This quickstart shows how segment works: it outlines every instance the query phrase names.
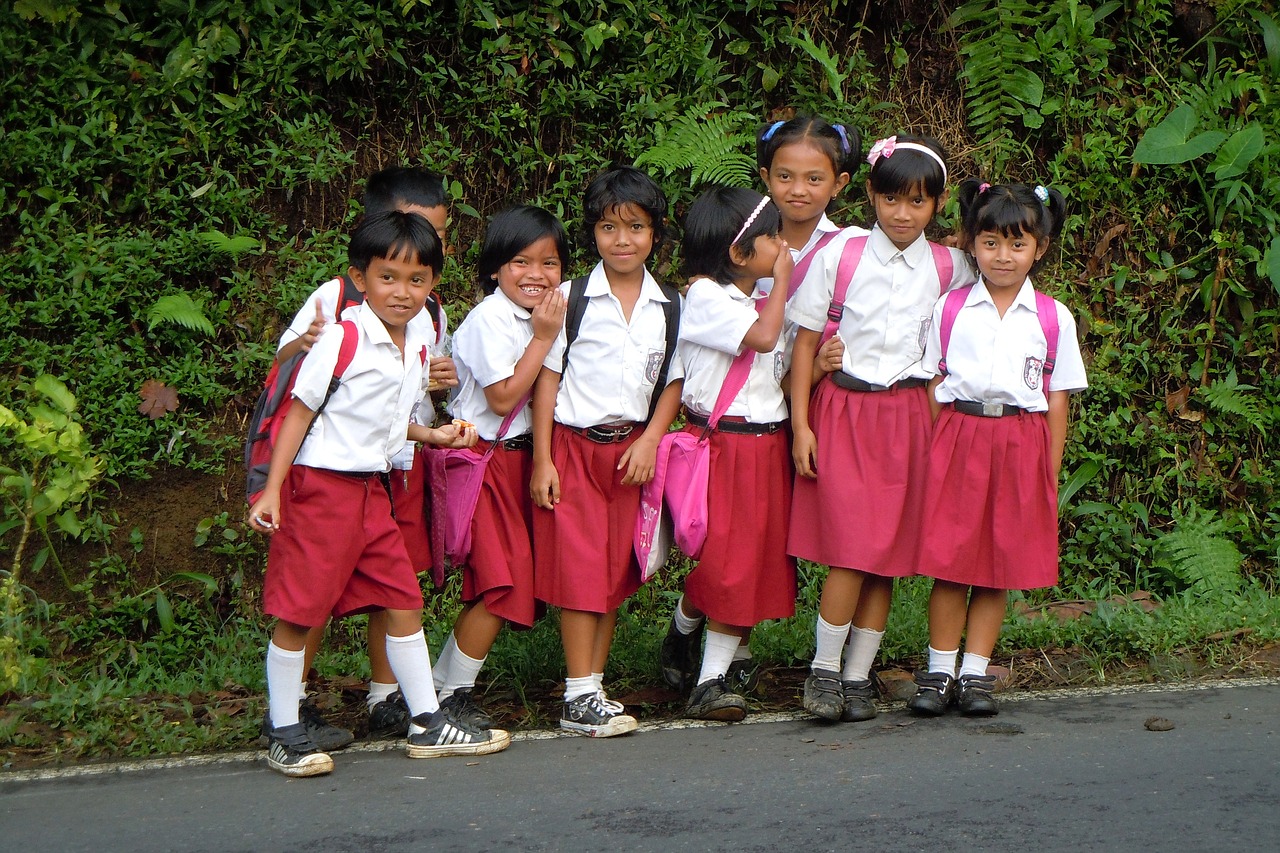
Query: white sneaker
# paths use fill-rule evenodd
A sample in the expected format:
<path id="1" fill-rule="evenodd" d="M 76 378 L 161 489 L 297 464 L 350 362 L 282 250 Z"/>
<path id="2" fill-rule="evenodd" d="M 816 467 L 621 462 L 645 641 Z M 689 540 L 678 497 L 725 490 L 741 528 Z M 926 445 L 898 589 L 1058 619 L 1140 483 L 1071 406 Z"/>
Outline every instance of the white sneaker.
<path id="1" fill-rule="evenodd" d="M 638 726 L 637 719 L 622 712 L 623 706 L 604 697 L 603 691 L 586 694 L 564 702 L 560 725 L 562 729 L 594 737 L 610 737 L 625 734 L 635 730 Z"/>

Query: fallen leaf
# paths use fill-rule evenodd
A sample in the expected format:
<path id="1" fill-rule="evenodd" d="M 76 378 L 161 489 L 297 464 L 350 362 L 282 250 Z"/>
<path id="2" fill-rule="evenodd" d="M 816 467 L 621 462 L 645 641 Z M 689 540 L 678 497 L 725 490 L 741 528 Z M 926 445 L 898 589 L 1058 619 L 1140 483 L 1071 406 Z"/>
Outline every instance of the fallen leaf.
<path id="1" fill-rule="evenodd" d="M 1151 717 L 1144 721 L 1144 726 L 1148 731 L 1159 732 L 1163 732 L 1172 730 L 1176 727 L 1173 722 L 1167 719 L 1159 717 Z"/>
<path id="2" fill-rule="evenodd" d="M 138 408 L 139 413 L 146 415 L 152 420 L 156 420 L 177 409 L 179 402 L 176 391 L 159 381 L 151 379 L 144 382 L 139 392 L 142 402 Z"/>

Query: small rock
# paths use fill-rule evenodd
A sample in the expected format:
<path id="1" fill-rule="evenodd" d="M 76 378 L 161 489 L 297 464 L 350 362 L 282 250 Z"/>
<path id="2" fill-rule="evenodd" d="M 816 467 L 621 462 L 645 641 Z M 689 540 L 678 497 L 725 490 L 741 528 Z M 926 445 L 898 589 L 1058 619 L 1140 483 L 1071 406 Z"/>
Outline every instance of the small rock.
<path id="1" fill-rule="evenodd" d="M 812 737 L 808 737 L 806 738 L 801 738 L 801 742 L 808 744 L 814 743 L 816 739 Z"/>
<path id="2" fill-rule="evenodd" d="M 1167 719 L 1159 717 L 1151 717 L 1144 721 L 1144 726 L 1148 731 L 1159 732 L 1169 731 L 1175 729 L 1175 724 L 1171 721 Z"/>

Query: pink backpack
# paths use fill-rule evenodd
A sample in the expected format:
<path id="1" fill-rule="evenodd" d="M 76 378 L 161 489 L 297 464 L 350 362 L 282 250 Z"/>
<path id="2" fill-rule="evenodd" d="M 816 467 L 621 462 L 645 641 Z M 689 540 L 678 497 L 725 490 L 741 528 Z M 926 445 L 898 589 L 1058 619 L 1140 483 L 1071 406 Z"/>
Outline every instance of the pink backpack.
<path id="1" fill-rule="evenodd" d="M 1037 316 L 1047 342 L 1045 358 L 1042 369 L 1042 389 L 1047 399 L 1050 392 L 1049 381 L 1054 370 L 1058 348 L 1060 332 L 1055 301 L 1049 296 L 1036 290 L 1035 295 Z M 944 376 L 948 374 L 946 363 L 946 355 L 955 321 L 973 287 L 970 285 L 950 292 L 946 296 L 939 330 L 941 355 L 938 366 L 939 373 Z"/>

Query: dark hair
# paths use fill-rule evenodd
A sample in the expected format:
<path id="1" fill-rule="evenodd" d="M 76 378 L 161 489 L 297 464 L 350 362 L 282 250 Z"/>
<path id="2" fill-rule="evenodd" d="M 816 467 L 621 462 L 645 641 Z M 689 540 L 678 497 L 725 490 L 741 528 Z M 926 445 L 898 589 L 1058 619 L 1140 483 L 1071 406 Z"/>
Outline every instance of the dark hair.
<path id="1" fill-rule="evenodd" d="M 964 246 L 971 251 L 978 234 L 993 230 L 1007 236 L 1031 235 L 1038 244 L 1051 242 L 1060 235 L 1066 218 L 1066 199 L 1056 190 L 1017 184 L 990 185 L 975 179 L 967 179 L 960 184 L 958 193 Z M 1043 257 L 1032 266 L 1033 272 L 1039 267 Z"/>
<path id="2" fill-rule="evenodd" d="M 364 273 L 374 258 L 392 259 L 411 254 L 418 262 L 427 266 L 438 276 L 443 266 L 443 254 L 441 242 L 434 229 L 424 217 L 394 209 L 364 217 L 357 226 L 351 237 L 348 251 L 349 265 Z"/>
<path id="3" fill-rule="evenodd" d="M 810 142 L 830 159 L 836 177 L 845 172 L 852 173 L 857 169 L 856 158 L 861 147 L 861 136 L 855 127 L 837 124 L 832 125 L 820 117 L 799 115 L 788 121 L 778 121 L 761 127 L 757 133 L 757 168 L 769 169 L 777 151 L 785 145 L 801 142 Z"/>
<path id="4" fill-rule="evenodd" d="M 711 186 L 689 208 L 685 218 L 682 248 L 682 273 L 687 277 L 704 276 L 721 283 L 732 283 L 734 263 L 730 257 L 730 247 L 735 246 L 748 258 L 754 256 L 754 242 L 757 237 L 778 235 L 781 227 L 781 217 L 777 207 L 771 202 L 767 203 L 736 243 L 732 242 L 744 223 L 765 197 L 755 191 L 736 187 Z"/>
<path id="5" fill-rule="evenodd" d="M 443 176 L 419 167 L 393 166 L 375 173 L 367 179 L 363 199 L 365 215 L 393 210 L 404 204 L 416 205 L 427 208 L 447 206 L 447 199 Z"/>
<path id="6" fill-rule="evenodd" d="M 584 204 L 582 238 L 583 244 L 596 251 L 594 227 L 608 212 L 621 206 L 631 204 L 643 210 L 650 218 L 653 231 L 653 245 L 650 256 L 656 253 L 665 236 L 667 200 L 661 188 L 647 173 L 632 166 L 615 166 L 594 178 L 588 186 L 585 195 Z"/>
<path id="7" fill-rule="evenodd" d="M 500 268 L 536 241 L 549 236 L 554 239 L 563 270 L 567 270 L 570 261 L 566 231 L 559 219 L 544 209 L 528 205 L 519 205 L 496 214 L 489 222 L 483 238 L 477 269 L 478 282 L 486 294 L 492 294 L 498 285 L 494 277 Z"/>
<path id="8" fill-rule="evenodd" d="M 946 173 L 944 168 L 933 158 L 921 151 L 899 148 L 890 156 L 880 156 L 872 166 L 868 178 L 872 190 L 879 194 L 903 195 L 920 186 L 931 199 L 939 199 L 946 188 Z M 907 135 L 899 135 L 895 137 L 896 144 L 909 143 L 921 145 L 935 152 L 945 164 L 948 153 L 938 141 L 930 137 Z"/>

